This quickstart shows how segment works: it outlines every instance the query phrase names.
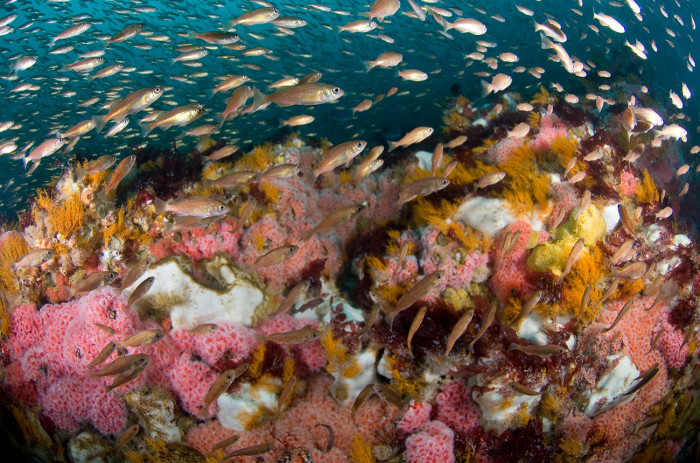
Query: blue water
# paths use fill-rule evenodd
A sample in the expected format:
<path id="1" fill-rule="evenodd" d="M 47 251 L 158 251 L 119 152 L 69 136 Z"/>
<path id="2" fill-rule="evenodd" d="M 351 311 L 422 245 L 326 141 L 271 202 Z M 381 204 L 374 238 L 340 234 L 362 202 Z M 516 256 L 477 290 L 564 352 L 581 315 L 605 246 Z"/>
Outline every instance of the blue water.
<path id="1" fill-rule="evenodd" d="M 478 37 L 452 30 L 453 41 L 439 33 L 442 29 L 429 15 L 424 23 L 401 13 L 412 11 L 407 1 L 401 1 L 401 10 L 369 34 L 338 32 L 338 26 L 363 18 L 360 14 L 371 5 L 356 1 L 317 1 L 333 10 L 327 13 L 293 1 L 277 4 L 283 16 L 297 16 L 308 21 L 291 36 L 279 34 L 272 24 L 236 27 L 243 46 L 271 48 L 276 61 L 263 56 L 245 57 L 238 51 L 211 46 L 199 69 L 172 62 L 180 45 L 208 45 L 186 34 L 227 29 L 230 20 L 261 5 L 252 2 L 150 1 L 69 1 L 63 3 L 19 0 L 3 4 L 0 15 L 19 14 L 11 24 L 15 31 L 0 38 L 4 74 L 9 74 L 15 54 L 37 56 L 36 65 L 18 73 L 18 79 L 0 81 L 4 91 L 0 115 L 0 122 L 11 120 L 22 127 L 0 133 L 0 141 L 15 139 L 19 150 L 32 140 L 37 146 L 55 130 L 64 131 L 78 122 L 107 111 L 98 109 L 109 100 L 105 94 L 111 91 L 122 97 L 142 87 L 162 86 L 168 90 L 152 107 L 155 111 L 172 109 L 167 100 L 182 105 L 196 101 L 205 105 L 208 113 L 189 127 L 212 123 L 224 108 L 228 94 L 208 95 L 218 82 L 213 77 L 231 74 L 247 74 L 255 87 L 269 94 L 268 85 L 286 76 L 300 77 L 315 70 L 323 73 L 322 82 L 342 87 L 346 94 L 337 103 L 314 106 L 273 107 L 227 121 L 221 131 L 211 136 L 247 148 L 278 135 L 280 121 L 297 114 L 311 114 L 317 119 L 312 124 L 296 128 L 303 134 L 339 143 L 357 137 L 376 144 L 400 137 L 401 133 L 421 125 L 433 126 L 440 135 L 442 113 L 456 90 L 480 105 L 487 105 L 501 96 L 482 98 L 479 71 L 503 72 L 513 76 L 512 92 L 519 92 L 527 101 L 542 84 L 552 91 L 550 84 L 556 81 L 590 107 L 583 95 L 593 92 L 622 102 L 640 85 L 646 85 L 657 103 L 652 105 L 668 122 L 670 114 L 681 112 L 692 118 L 680 121 L 691 137 L 681 148 L 685 153 L 695 144 L 697 97 L 691 98 L 682 110 L 675 110 L 668 97 L 670 88 L 680 95 L 683 81 L 696 93 L 700 88 L 688 67 L 688 55 L 700 60 L 700 51 L 694 42 L 690 16 L 700 21 L 698 1 L 639 2 L 643 21 L 638 21 L 624 0 L 619 5 L 597 2 L 519 0 L 516 4 L 534 11 L 532 18 L 519 12 L 512 1 L 415 3 L 447 9 L 458 8 L 464 17 L 476 18 L 488 27 L 487 34 Z M 37 188 L 45 185 L 78 155 L 90 160 L 106 153 L 123 157 L 139 146 L 170 146 L 183 129 L 176 127 L 164 132 L 157 128 L 148 139 L 141 136 L 137 121 L 146 113 L 132 115 L 128 128 L 112 139 L 94 131 L 82 137 L 70 154 L 57 154 L 42 160 L 38 169 L 28 177 L 21 161 L 0 156 L 0 211 L 6 220 L 14 218 Z M 72 71 L 61 71 L 61 66 L 79 59 L 79 54 L 105 47 L 101 38 L 113 35 L 136 21 L 146 24 L 145 32 L 171 36 L 171 42 L 154 42 L 142 35 L 108 46 L 103 67 L 120 62 L 136 71 L 93 80 Z M 559 64 L 547 59 L 553 52 L 542 49 L 532 21 L 543 22 L 549 17 L 558 20 L 569 39 L 564 45 L 569 54 L 597 66 L 584 79 L 569 74 Z M 489 58 L 508 51 L 518 54 L 519 63 L 499 63 L 498 70 L 492 71 L 481 61 L 467 67 L 464 55 L 476 51 L 477 39 L 497 44 L 484 54 Z M 82 14 L 94 25 L 81 36 L 59 41 L 56 46 L 73 45 L 76 49 L 63 55 L 49 55 L 49 40 L 69 26 Z M 403 52 L 403 62 L 396 68 L 365 71 L 363 63 L 388 50 Z M 396 85 L 400 93 L 375 104 L 369 111 L 352 114 L 351 108 L 366 98 L 372 99 Z M 593 9 L 613 16 L 627 28 L 623 35 L 601 26 L 593 17 Z M 414 68 L 430 74 L 424 82 L 401 81 L 395 71 Z M 639 59 L 624 43 L 640 40 L 647 48 L 648 60 Z M 541 79 L 511 70 L 519 65 L 546 69 Z M 38 91 L 10 93 L 11 89 L 25 81 L 41 87 Z M 177 144 L 182 154 L 191 150 L 197 140 L 190 136 Z M 209 75 L 181 83 L 172 76 L 188 77 L 200 71 Z M 101 100 L 90 108 L 80 108 L 79 103 L 97 95 Z M 133 9 L 139 6 L 152 6 L 156 11 L 143 13 Z M 607 83 L 614 87 L 609 93 L 598 90 L 596 86 Z M 394 38 L 393 45 L 377 38 L 377 33 Z M 611 78 L 598 77 L 596 70 L 609 70 Z M 135 49 L 135 44 L 150 44 L 150 50 Z M 78 94 L 67 98 L 59 94 L 72 90 Z M 659 52 L 651 51 L 650 41 L 655 40 Z M 250 69 L 243 64 L 260 65 L 260 70 Z M 677 13 L 684 22 L 683 26 L 673 17 Z M 670 18 L 660 13 L 662 6 Z"/>

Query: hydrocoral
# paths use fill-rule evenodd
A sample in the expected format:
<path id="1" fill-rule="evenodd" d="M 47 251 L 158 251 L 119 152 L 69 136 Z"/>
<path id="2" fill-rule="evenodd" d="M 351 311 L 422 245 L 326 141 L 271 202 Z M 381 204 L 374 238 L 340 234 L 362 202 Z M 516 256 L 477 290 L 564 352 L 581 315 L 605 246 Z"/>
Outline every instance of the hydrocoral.
<path id="1" fill-rule="evenodd" d="M 454 433 L 450 428 L 440 421 L 431 421 L 422 426 L 419 432 L 412 435 L 406 439 L 406 450 L 404 454 L 407 463 L 455 463 L 454 446 Z"/>

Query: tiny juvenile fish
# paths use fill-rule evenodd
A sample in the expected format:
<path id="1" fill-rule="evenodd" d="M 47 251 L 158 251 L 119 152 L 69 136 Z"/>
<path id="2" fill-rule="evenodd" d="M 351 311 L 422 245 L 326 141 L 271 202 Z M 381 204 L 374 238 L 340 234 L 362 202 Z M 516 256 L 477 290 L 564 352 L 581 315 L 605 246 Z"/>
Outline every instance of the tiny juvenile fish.
<path id="1" fill-rule="evenodd" d="M 125 309 L 128 309 L 133 304 L 145 295 L 150 289 L 155 281 L 155 277 L 151 276 L 143 280 L 134 290 L 129 297 Z"/>
<path id="2" fill-rule="evenodd" d="M 91 368 L 95 367 L 100 364 L 104 362 L 112 353 L 116 347 L 116 345 L 112 340 L 100 351 L 93 361 L 92 361 L 87 365 Z"/>
<path id="3" fill-rule="evenodd" d="M 280 13 L 278 8 L 274 7 L 262 7 L 242 14 L 231 22 L 231 28 L 240 25 L 249 26 L 253 25 L 264 24 L 273 21 L 278 18 Z"/>
<path id="4" fill-rule="evenodd" d="M 290 87 L 284 87 L 269 95 L 265 95 L 253 88 L 253 96 L 254 100 L 253 107 L 256 109 L 271 103 L 275 103 L 280 106 L 305 105 L 317 105 L 332 102 L 338 99 L 344 95 L 344 91 L 336 86 L 320 83 L 303 83 Z"/>
<path id="5" fill-rule="evenodd" d="M 239 440 L 240 436 L 235 434 L 231 436 L 222 440 L 214 445 L 211 450 L 210 454 L 215 452 L 220 449 L 222 449 L 229 446 L 233 444 L 237 441 Z"/>
<path id="6" fill-rule="evenodd" d="M 255 261 L 254 265 L 260 267 L 267 267 L 273 265 L 278 265 L 290 258 L 299 250 L 299 247 L 295 245 L 284 245 L 271 250 Z"/>
<path id="7" fill-rule="evenodd" d="M 118 185 L 124 178 L 130 172 L 134 165 L 136 160 L 136 156 L 130 155 L 125 158 L 117 165 L 107 181 L 104 189 L 103 190 L 103 194 L 107 194 L 111 191 L 115 189 Z"/>
<path id="8" fill-rule="evenodd" d="M 332 450 L 334 446 L 335 436 L 333 428 L 330 425 L 322 423 L 318 423 L 313 427 L 318 427 L 320 426 L 326 428 L 328 431 L 328 436 L 327 445 L 325 451 L 326 455 L 327 454 Z"/>
<path id="9" fill-rule="evenodd" d="M 444 145 L 448 148 L 453 149 L 463 144 L 467 140 L 467 136 L 461 135 L 451 140 Z"/>
<path id="10" fill-rule="evenodd" d="M 631 395 L 639 390 L 650 381 L 655 377 L 659 370 L 659 366 L 657 362 L 654 365 L 639 375 L 639 380 L 637 384 L 627 391 L 622 394 L 625 396 Z"/>
<path id="11" fill-rule="evenodd" d="M 232 233 L 233 235 L 241 228 L 245 225 L 245 223 L 257 206 L 257 201 L 253 198 L 247 202 L 243 207 L 240 212 L 239 218 L 237 219 L 236 224 Z"/>
<path id="12" fill-rule="evenodd" d="M 609 327 L 603 330 L 603 333 L 607 332 L 613 329 L 630 309 L 635 301 L 635 296 L 629 298 L 622 308 L 613 322 Z"/>
<path id="13" fill-rule="evenodd" d="M 439 270 L 425 276 L 411 287 L 407 293 L 398 301 L 392 312 L 388 314 L 387 321 L 391 328 L 395 316 L 415 303 L 422 299 L 440 283 L 443 277 L 443 272 Z"/>
<path id="14" fill-rule="evenodd" d="M 477 181 L 475 186 L 475 190 L 482 189 L 495 184 L 499 182 L 504 179 L 506 175 L 505 172 L 495 171 L 497 172 L 491 172 L 484 175 L 480 177 Z"/>
<path id="15" fill-rule="evenodd" d="M 203 412 L 203 417 L 206 418 L 209 416 L 209 406 L 230 387 L 234 380 L 242 375 L 248 368 L 249 364 L 243 363 L 235 369 L 225 370 L 212 384 L 205 395 L 203 404 L 200 409 L 200 412 Z"/>
<path id="16" fill-rule="evenodd" d="M 411 352 L 411 345 L 412 339 L 415 334 L 422 323 L 423 320 L 427 311 L 427 306 L 422 306 L 417 313 L 412 323 L 407 336 L 407 349 Z"/>
<path id="17" fill-rule="evenodd" d="M 443 177 L 426 177 L 413 181 L 403 188 L 399 194 L 399 198 L 395 204 L 399 206 L 419 197 L 427 196 L 446 187 L 450 184 L 449 180 Z"/>
<path id="18" fill-rule="evenodd" d="M 204 335 L 212 333 L 219 329 L 218 325 L 211 323 L 203 323 L 205 324 L 200 324 L 189 330 L 190 333 L 193 334 Z"/>
<path id="19" fill-rule="evenodd" d="M 403 147 L 418 143 L 424 140 L 433 134 L 434 130 L 430 127 L 417 127 L 408 133 L 397 142 L 388 142 L 389 147 L 388 152 L 390 152 L 399 147 Z"/>
<path id="20" fill-rule="evenodd" d="M 315 307 L 321 304 L 325 300 L 322 298 L 317 298 L 309 301 L 305 303 L 299 307 L 291 310 L 290 314 L 294 315 L 294 314 L 303 312 L 310 309 Z"/>
<path id="21" fill-rule="evenodd" d="M 309 289 L 310 285 L 310 280 L 304 280 L 291 288 L 274 313 L 275 314 L 286 312 L 289 308 L 293 306 L 298 299 Z"/>
<path id="22" fill-rule="evenodd" d="M 473 308 L 467 311 L 456 323 L 451 332 L 448 339 L 444 355 L 446 357 L 448 356 L 458 339 L 463 335 L 472 319 L 474 312 Z"/>
<path id="23" fill-rule="evenodd" d="M 482 321 L 481 326 L 479 330 L 472 341 L 468 344 L 468 349 L 473 355 L 474 351 L 474 346 L 492 324 L 495 319 L 498 304 L 499 303 L 495 300 L 491 302 L 489 310 Z"/>
<path id="24" fill-rule="evenodd" d="M 125 430 L 119 437 L 116 442 L 116 448 L 119 449 L 125 445 L 139 432 L 140 428 L 139 424 L 134 424 Z"/>
<path id="25" fill-rule="evenodd" d="M 252 171 L 244 170 L 246 171 L 241 171 L 233 172 L 229 174 L 223 176 L 211 182 L 211 185 L 214 186 L 226 189 L 238 186 L 243 186 L 252 183 L 257 177 L 257 173 Z"/>
<path id="26" fill-rule="evenodd" d="M 358 337 L 361 337 L 368 332 L 378 319 L 381 311 L 381 307 L 377 303 L 373 304 L 373 305 L 371 310 L 365 321 L 365 325 L 362 329 L 358 334 Z"/>
<path id="27" fill-rule="evenodd" d="M 92 161 L 88 162 L 85 168 L 80 168 L 76 169 L 76 175 L 81 176 L 87 174 L 93 174 L 104 171 L 112 166 L 116 161 L 116 157 L 112 155 L 104 155 Z"/>
<path id="28" fill-rule="evenodd" d="M 155 209 L 155 214 L 158 215 L 169 211 L 178 215 L 189 216 L 193 216 L 203 218 L 226 215 L 230 210 L 226 205 L 215 199 L 204 197 L 194 197 L 175 200 L 167 203 L 159 198 L 155 197 L 154 201 Z"/>
<path id="29" fill-rule="evenodd" d="M 297 381 L 296 377 L 292 376 L 285 384 L 282 389 L 279 396 L 278 402 L 277 413 L 278 418 L 286 406 L 286 405 L 292 397 Z"/>
<path id="30" fill-rule="evenodd" d="M 514 382 L 510 382 L 509 385 L 511 388 L 520 394 L 531 396 L 535 396 L 543 394 L 541 393 L 543 392 L 538 392 L 520 383 Z"/>
<path id="31" fill-rule="evenodd" d="M 316 179 L 323 174 L 327 173 L 342 165 L 349 167 L 355 157 L 363 151 L 367 144 L 367 142 L 363 140 L 354 140 L 352 141 L 345 142 L 331 148 L 321 160 L 318 165 L 314 170 L 314 175 Z"/>
<path id="32" fill-rule="evenodd" d="M 293 176 L 298 174 L 300 170 L 300 166 L 298 164 L 290 163 L 285 163 L 272 166 L 265 170 L 260 176 L 260 181 L 270 178 L 285 178 Z"/>
<path id="33" fill-rule="evenodd" d="M 54 256 L 55 252 L 53 249 L 47 248 L 42 248 L 31 251 L 23 256 L 18 260 L 12 264 L 12 269 L 23 268 L 28 268 L 35 267 L 47 262 Z"/>
<path id="34" fill-rule="evenodd" d="M 149 356 L 145 354 L 133 354 L 119 357 L 99 371 L 91 373 L 94 376 L 98 377 L 118 375 L 133 368 L 135 368 L 147 364 L 149 360 Z"/>
<path id="35" fill-rule="evenodd" d="M 630 280 L 635 280 L 641 278 L 647 270 L 647 266 L 644 262 L 640 261 L 632 262 L 619 269 L 612 268 L 613 274 L 617 277 L 622 278 Z"/>
<path id="36" fill-rule="evenodd" d="M 113 383 L 106 387 L 106 391 L 110 391 L 122 385 L 132 381 L 136 379 L 144 370 L 150 361 L 150 357 L 147 357 L 144 362 L 137 365 L 131 369 L 128 369 L 117 376 L 113 382 Z"/>
<path id="37" fill-rule="evenodd" d="M 268 452 L 274 449 L 274 446 L 268 443 L 257 445 L 243 448 L 233 451 L 223 457 L 223 460 L 227 460 L 239 456 L 254 456 L 263 454 Z"/>
<path id="38" fill-rule="evenodd" d="M 296 344 L 316 339 L 320 336 L 320 332 L 308 325 L 303 328 L 282 333 L 278 333 L 267 335 L 258 335 L 258 339 L 264 341 L 271 341 L 288 344 Z"/>
<path id="39" fill-rule="evenodd" d="M 302 240 L 306 240 L 315 234 L 325 232 L 335 228 L 349 221 L 363 210 L 365 206 L 361 204 L 356 204 L 337 209 L 324 218 L 319 224 L 303 233 L 301 237 Z"/>
<path id="40" fill-rule="evenodd" d="M 539 302 L 543 295 L 543 291 L 539 290 L 534 293 L 532 297 L 526 301 L 517 317 L 510 323 L 505 326 L 517 326 L 519 322 L 529 315 Z"/>
<path id="41" fill-rule="evenodd" d="M 143 346 L 157 342 L 165 336 L 165 334 L 162 330 L 158 329 L 153 329 L 151 330 L 145 330 L 138 333 L 130 337 L 123 341 L 117 341 L 115 344 L 119 347 L 138 347 Z"/>
<path id="42" fill-rule="evenodd" d="M 214 161 L 222 159 L 227 157 L 233 154 L 238 151 L 239 147 L 235 145 L 226 145 L 218 149 L 207 156 L 202 156 L 202 158 L 208 161 Z"/>
<path id="43" fill-rule="evenodd" d="M 100 323 L 95 322 L 94 325 L 106 333 L 112 335 L 116 334 L 116 330 L 113 329 L 113 328 Z"/>
<path id="44" fill-rule="evenodd" d="M 351 410 L 351 417 L 354 424 L 356 421 L 356 412 L 370 397 L 376 393 L 373 383 L 370 383 L 365 386 L 357 396 L 353 403 Z"/>
<path id="45" fill-rule="evenodd" d="M 100 272 L 95 272 L 89 275 L 82 280 L 76 283 L 73 293 L 76 295 L 80 295 L 94 290 L 107 285 L 113 281 L 119 275 L 115 272 L 111 271 L 104 271 Z"/>
<path id="46" fill-rule="evenodd" d="M 396 278 L 397 273 L 403 265 L 403 263 L 407 256 L 410 248 L 412 244 L 409 240 L 405 240 L 401 245 L 399 252 L 399 255 L 397 259 L 396 266 L 393 273 L 393 277 Z"/>
<path id="47" fill-rule="evenodd" d="M 525 346 L 512 343 L 508 349 L 509 351 L 514 350 L 518 350 L 522 352 L 527 355 L 533 355 L 541 357 L 547 357 L 555 355 L 560 355 L 569 351 L 567 347 L 554 344 L 547 344 L 540 346 L 533 345 L 531 346 Z"/>
<path id="48" fill-rule="evenodd" d="M 574 264 L 577 260 L 584 247 L 585 243 L 583 238 L 579 238 L 573 246 L 568 257 L 563 270 L 561 274 L 557 280 L 557 283 L 561 283 L 571 270 Z"/>

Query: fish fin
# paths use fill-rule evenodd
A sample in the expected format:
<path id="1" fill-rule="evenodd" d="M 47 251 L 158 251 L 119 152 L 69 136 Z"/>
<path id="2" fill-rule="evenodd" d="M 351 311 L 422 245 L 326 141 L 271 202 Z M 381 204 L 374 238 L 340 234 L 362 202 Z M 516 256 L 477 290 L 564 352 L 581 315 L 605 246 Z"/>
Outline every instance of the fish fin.
<path id="1" fill-rule="evenodd" d="M 26 174 L 26 175 L 30 175 L 36 170 L 39 165 L 39 160 L 38 160 L 33 163 L 33 164 L 29 169 Z M 25 162 L 25 166 L 26 168 L 26 164 Z"/>
<path id="2" fill-rule="evenodd" d="M 313 228 L 308 230 L 307 230 L 300 235 L 300 238 L 304 241 L 308 240 L 315 232 L 315 229 Z"/>
<path id="3" fill-rule="evenodd" d="M 153 130 L 152 124 L 145 122 L 144 122 L 139 123 L 142 132 L 142 136 L 145 137 Z"/>
<path id="4" fill-rule="evenodd" d="M 156 196 L 154 196 L 154 200 L 155 212 L 156 215 L 159 215 L 167 211 L 167 203 L 161 199 Z"/>
<path id="5" fill-rule="evenodd" d="M 267 97 L 268 96 L 264 94 L 255 87 L 253 87 L 253 108 L 254 112 L 256 110 L 268 102 Z"/>
<path id="6" fill-rule="evenodd" d="M 397 142 L 388 141 L 388 152 L 390 152 L 397 148 Z"/>
<path id="7" fill-rule="evenodd" d="M 385 321 L 389 324 L 390 330 L 393 329 L 393 322 L 396 315 L 395 313 L 390 313 L 385 317 Z"/>
<path id="8" fill-rule="evenodd" d="M 483 80 L 481 80 L 482 92 L 482 97 L 485 97 L 490 94 L 492 90 L 491 85 L 487 82 Z"/>
<path id="9" fill-rule="evenodd" d="M 222 113 L 220 113 L 217 119 L 217 122 L 219 126 L 223 126 L 224 123 L 228 117 L 223 111 Z"/>
<path id="10" fill-rule="evenodd" d="M 540 33 L 541 41 L 541 48 L 544 49 L 549 49 L 553 48 L 553 42 L 547 38 L 544 34 Z"/>
<path id="11" fill-rule="evenodd" d="M 375 66 L 374 62 L 370 61 L 364 61 L 363 63 L 366 69 L 366 72 L 368 72 L 375 67 Z"/>
<path id="12" fill-rule="evenodd" d="M 92 117 L 93 121 L 95 124 L 95 129 L 97 133 L 100 133 L 106 124 L 105 118 L 106 117 L 97 115 Z"/>
<path id="13" fill-rule="evenodd" d="M 213 98 L 216 93 L 217 93 L 216 89 L 212 89 L 210 92 L 209 99 Z"/>
<path id="14" fill-rule="evenodd" d="M 61 67 L 61 72 L 66 72 L 70 70 L 70 63 L 66 63 L 68 64 L 63 64 Z"/>

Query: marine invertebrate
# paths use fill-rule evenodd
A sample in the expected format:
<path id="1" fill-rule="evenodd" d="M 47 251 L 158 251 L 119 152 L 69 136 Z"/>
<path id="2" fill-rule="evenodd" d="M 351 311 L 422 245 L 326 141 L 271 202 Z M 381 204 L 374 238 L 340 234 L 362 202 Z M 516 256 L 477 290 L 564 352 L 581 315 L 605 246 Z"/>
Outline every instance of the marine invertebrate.
<path id="1" fill-rule="evenodd" d="M 404 456 L 408 463 L 454 463 L 455 459 L 454 452 L 454 434 L 452 430 L 443 423 L 439 421 L 430 421 L 422 426 L 419 432 L 413 434 L 406 439 L 406 449 Z"/>

